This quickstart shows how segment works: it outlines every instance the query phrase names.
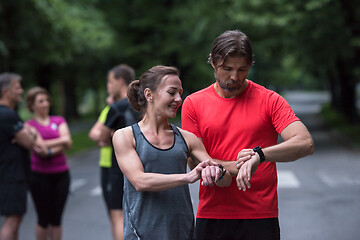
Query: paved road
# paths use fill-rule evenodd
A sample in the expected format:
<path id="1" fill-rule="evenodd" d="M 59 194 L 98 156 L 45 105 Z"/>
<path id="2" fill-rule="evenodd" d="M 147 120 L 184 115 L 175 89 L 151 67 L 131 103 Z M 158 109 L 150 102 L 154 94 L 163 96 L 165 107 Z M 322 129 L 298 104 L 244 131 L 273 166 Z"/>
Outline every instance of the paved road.
<path id="1" fill-rule="evenodd" d="M 308 127 L 315 142 L 315 151 L 313 155 L 292 163 L 278 164 L 279 178 L 279 198 L 280 220 L 282 239 L 297 240 L 321 239 L 334 240 L 351 240 L 360 239 L 360 177 L 359 173 L 360 167 L 359 150 L 334 131 L 329 131 L 320 120 L 318 116 L 319 104 L 327 99 L 326 95 L 318 94 L 317 95 L 293 92 L 286 97 L 294 110 Z"/>
<path id="2" fill-rule="evenodd" d="M 360 177 L 359 173 L 360 167 L 359 151 L 351 147 L 348 142 L 334 132 L 327 129 L 318 117 L 318 112 L 322 103 L 328 100 L 328 95 L 321 93 L 313 93 L 292 92 L 285 95 L 297 114 L 308 127 L 314 139 L 316 151 L 313 155 L 292 163 L 286 163 L 278 164 L 279 186 L 279 205 L 281 233 L 283 240 L 324 240 L 352 240 L 359 239 L 360 231 Z M 72 192 L 69 199 L 64 216 L 64 240 L 101 240 L 112 239 L 108 220 L 102 199 L 99 184 L 99 173 L 97 165 L 98 150 L 95 149 L 73 156 L 69 160 L 72 178 Z M 36 222 L 36 218 L 30 197 L 28 203 L 28 212 L 24 218 L 20 233 L 20 240 L 35 240 L 33 230 Z M 192 184 L 190 186 L 195 212 L 198 204 L 198 184 Z M 4 219 L 0 218 L 0 225 Z"/>

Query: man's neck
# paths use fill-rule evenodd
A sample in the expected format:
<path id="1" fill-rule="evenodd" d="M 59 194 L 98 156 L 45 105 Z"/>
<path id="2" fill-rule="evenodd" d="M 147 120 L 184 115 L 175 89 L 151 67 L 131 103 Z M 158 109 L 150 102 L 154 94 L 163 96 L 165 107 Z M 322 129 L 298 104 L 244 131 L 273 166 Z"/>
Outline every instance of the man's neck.
<path id="1" fill-rule="evenodd" d="M 17 104 L 12 104 L 8 101 L 5 99 L 1 99 L 0 101 L 0 105 L 4 105 L 12 109 L 15 109 L 16 105 Z"/>
<path id="2" fill-rule="evenodd" d="M 116 96 L 116 101 L 118 101 L 122 100 L 127 97 L 127 88 L 123 88 L 120 92 L 120 94 L 117 98 Z"/>

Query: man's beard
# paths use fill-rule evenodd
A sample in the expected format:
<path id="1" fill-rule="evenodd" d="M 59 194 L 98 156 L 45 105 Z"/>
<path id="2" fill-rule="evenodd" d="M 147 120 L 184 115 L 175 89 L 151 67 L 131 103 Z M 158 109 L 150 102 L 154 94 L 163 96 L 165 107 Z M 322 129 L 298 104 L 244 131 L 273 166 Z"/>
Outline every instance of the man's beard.
<path id="1" fill-rule="evenodd" d="M 242 82 L 237 82 L 232 80 L 222 81 L 217 80 L 217 82 L 221 88 L 225 91 L 230 92 L 234 92 L 240 90 L 242 87 Z"/>

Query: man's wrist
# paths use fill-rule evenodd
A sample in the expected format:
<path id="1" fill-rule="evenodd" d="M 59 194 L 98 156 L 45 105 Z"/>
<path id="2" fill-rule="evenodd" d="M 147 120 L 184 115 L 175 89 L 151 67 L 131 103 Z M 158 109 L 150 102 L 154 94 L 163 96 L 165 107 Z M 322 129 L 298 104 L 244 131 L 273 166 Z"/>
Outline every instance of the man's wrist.
<path id="1" fill-rule="evenodd" d="M 259 155 L 260 161 L 259 163 L 261 163 L 265 161 L 265 156 L 260 146 L 256 146 L 258 147 L 253 148 L 253 151 Z"/>

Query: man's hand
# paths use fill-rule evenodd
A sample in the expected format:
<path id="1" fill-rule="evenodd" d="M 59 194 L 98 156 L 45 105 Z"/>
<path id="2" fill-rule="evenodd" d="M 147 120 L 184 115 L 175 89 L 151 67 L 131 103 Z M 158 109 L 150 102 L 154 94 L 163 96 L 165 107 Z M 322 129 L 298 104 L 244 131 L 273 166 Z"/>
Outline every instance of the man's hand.
<path id="1" fill-rule="evenodd" d="M 240 169 L 243 164 L 247 161 L 251 159 L 254 154 L 255 156 L 255 151 L 254 153 L 253 149 L 245 149 L 241 150 L 238 154 L 237 159 L 235 166 L 236 164 L 237 169 Z"/>
<path id="2" fill-rule="evenodd" d="M 246 191 L 246 188 L 251 188 L 251 186 L 250 182 L 251 178 L 255 172 L 260 162 L 260 158 L 258 154 L 252 154 L 250 158 L 250 159 L 245 162 L 243 162 L 238 172 L 238 174 L 236 178 L 237 185 L 240 191 L 241 190 Z"/>

